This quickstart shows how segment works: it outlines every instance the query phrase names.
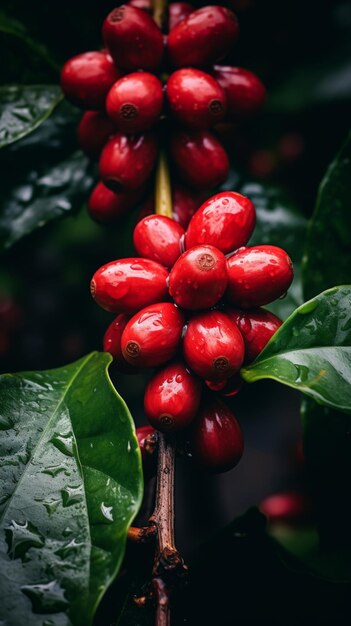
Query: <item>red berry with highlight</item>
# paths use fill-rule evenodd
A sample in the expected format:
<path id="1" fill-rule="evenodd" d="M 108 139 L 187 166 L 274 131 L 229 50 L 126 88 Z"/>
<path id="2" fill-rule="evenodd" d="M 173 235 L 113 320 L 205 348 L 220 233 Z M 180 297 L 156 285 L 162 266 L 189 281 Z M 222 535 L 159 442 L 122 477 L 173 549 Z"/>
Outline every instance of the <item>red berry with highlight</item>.
<path id="1" fill-rule="evenodd" d="M 128 211 L 133 209 L 140 199 L 140 191 L 132 192 L 114 192 L 109 189 L 100 181 L 95 187 L 91 193 L 88 202 L 88 212 L 93 219 L 99 223 L 103 224 L 107 224 L 115 222 Z"/>
<path id="2" fill-rule="evenodd" d="M 193 129 L 206 129 L 223 120 L 226 109 L 226 96 L 224 91 L 216 80 L 209 74 L 201 70 L 193 68 L 184 68 L 176 71 L 169 77 L 167 84 L 167 95 L 170 111 L 180 123 Z"/>
<path id="3" fill-rule="evenodd" d="M 122 5 L 111 12 L 104 21 L 102 32 L 105 44 L 118 66 L 126 70 L 132 71 L 141 69 L 151 71 L 157 70 L 162 60 L 164 46 L 162 33 L 152 18 L 146 11 L 130 5 Z"/>
<path id="4" fill-rule="evenodd" d="M 77 139 L 80 147 L 90 158 L 94 159 L 98 158 L 104 146 L 109 138 L 116 130 L 115 124 L 108 118 L 104 112 L 98 111 L 86 111 L 83 115 L 78 126 L 77 133 Z"/>
<path id="5" fill-rule="evenodd" d="M 216 194 L 205 201 L 192 218 L 186 233 L 186 248 L 190 248 L 197 245 L 204 244 L 209 244 L 215 246 L 225 254 L 231 252 L 247 243 L 254 229 L 256 218 L 256 213 L 253 203 L 246 197 L 238 193 L 227 191 Z"/>
<path id="6" fill-rule="evenodd" d="M 304 522 L 311 518 L 311 502 L 305 494 L 298 492 L 283 492 L 270 495 L 262 501 L 259 507 L 262 513 L 267 516 L 270 523 L 281 523 L 294 524 Z"/>
<path id="7" fill-rule="evenodd" d="M 222 472 L 227 471 L 235 467 L 242 457 L 244 446 L 243 438 L 239 424 L 234 415 L 226 405 L 222 402 L 217 400 L 203 406 L 194 424 L 192 431 L 191 448 L 194 460 L 203 467 L 214 472 Z"/>
<path id="8" fill-rule="evenodd" d="M 224 294 L 226 288 L 227 282 L 226 260 L 223 254 L 216 248 L 212 246 L 197 246 L 182 254 L 175 264 L 171 271 L 169 278 L 169 293 L 180 307 L 187 309 L 194 310 L 210 308 L 216 304 Z"/>
<path id="9" fill-rule="evenodd" d="M 125 359 L 132 365 L 139 367 L 155 367 L 163 364 L 174 357 L 178 349 L 182 333 L 184 322 L 184 318 L 181 312 L 174 304 L 167 302 L 161 302 L 144 308 L 131 318 L 124 330 L 121 341 L 122 351 Z"/>
<path id="10" fill-rule="evenodd" d="M 161 114 L 163 103 L 163 89 L 160 80 L 152 74 L 147 72 L 136 72 L 127 75 L 117 81 L 112 87 L 107 95 L 106 104 L 106 110 L 108 115 L 121 132 L 132 133 L 144 132 L 157 122 Z"/>
<path id="11" fill-rule="evenodd" d="M 238 22 L 233 12 L 223 7 L 210 5 L 201 8 L 193 12 L 174 27 L 168 37 L 168 50 L 171 63 L 176 67 L 190 66 L 201 67 L 210 65 L 223 58 L 229 51 L 238 36 Z"/>
<path id="12" fill-rule="evenodd" d="M 158 146 L 155 136 L 151 133 L 135 136 L 118 133 L 111 137 L 102 151 L 99 163 L 99 169 L 100 175 L 105 185 L 114 191 L 132 191 L 139 188 L 146 182 L 155 166 L 158 150 Z"/>
<path id="13" fill-rule="evenodd" d="M 138 222 L 134 230 L 133 240 L 136 251 L 140 256 L 151 259 L 158 262 L 167 267 L 172 267 L 181 253 L 181 239 L 184 234 L 184 229 L 173 220 L 168 217 L 154 214 L 146 217 Z"/>
<path id="14" fill-rule="evenodd" d="M 180 130 L 172 136 L 170 146 L 172 158 L 176 165 L 181 176 L 190 186 L 203 190 L 204 187 L 210 189 L 223 183 L 227 178 L 229 171 L 229 163 L 228 156 L 223 146 L 213 134 L 208 131 L 190 131 Z"/>
<path id="15" fill-rule="evenodd" d="M 160 264 L 148 259 L 136 258 L 127 258 L 109 262 L 96 271 L 91 282 L 91 294 L 99 306 L 108 311 L 114 312 L 133 313 L 146 306 L 167 298 L 167 287 L 166 282 L 168 275 L 167 270 Z"/>
<path id="16" fill-rule="evenodd" d="M 188 3 L 184 2 L 171 2 L 168 6 L 168 30 L 169 32 L 180 22 L 184 19 L 191 13 L 194 11 L 194 7 Z"/>
<path id="17" fill-rule="evenodd" d="M 255 360 L 271 338 L 282 324 L 282 320 L 269 311 L 260 308 L 245 311 L 234 309 L 226 311 L 227 315 L 236 323 L 244 339 L 245 347 L 245 362 L 249 363 Z"/>
<path id="18" fill-rule="evenodd" d="M 188 323 L 183 343 L 183 349 L 185 360 L 194 372 L 208 381 L 218 381 L 225 380 L 237 372 L 243 363 L 245 350 L 244 341 L 240 332 L 234 322 L 225 314 L 219 311 L 209 311 L 194 316 Z"/>
<path id="19" fill-rule="evenodd" d="M 109 326 L 106 331 L 104 335 L 103 342 L 103 350 L 110 353 L 113 357 L 115 362 L 119 365 L 126 363 L 122 353 L 121 346 L 121 339 L 123 331 L 127 323 L 129 318 L 124 314 L 122 313 L 117 316 Z"/>
<path id="20" fill-rule="evenodd" d="M 144 399 L 144 407 L 146 415 L 153 426 L 159 430 L 165 432 L 175 432 L 188 427 L 196 415 L 199 406 L 201 394 L 201 384 L 199 380 L 189 373 L 185 366 L 181 363 L 177 362 L 169 365 L 155 374 L 148 384 L 146 388 Z"/>
<path id="21" fill-rule="evenodd" d="M 242 68 L 227 66 L 215 65 L 213 69 L 213 75 L 224 90 L 226 94 L 228 104 L 227 117 L 236 119 L 254 114 L 262 108 L 266 98 L 266 91 L 264 86 L 258 77 L 253 73 Z"/>
<path id="22" fill-rule="evenodd" d="M 64 94 L 74 105 L 87 109 L 104 109 L 106 95 L 113 84 L 121 75 L 115 66 L 110 56 L 105 52 L 94 51 L 77 55 L 67 61 L 64 65 L 61 72 L 61 87 Z"/>
<path id="23" fill-rule="evenodd" d="M 242 308 L 250 308 L 265 305 L 285 294 L 293 279 L 293 267 L 291 259 L 284 250 L 275 246 L 264 245 L 240 249 L 227 260 L 228 280 L 227 296 L 229 301 Z"/>
<path id="24" fill-rule="evenodd" d="M 127 4 L 136 8 L 146 11 L 146 12 L 151 13 L 152 11 L 152 2 L 149 0 L 128 0 Z"/>

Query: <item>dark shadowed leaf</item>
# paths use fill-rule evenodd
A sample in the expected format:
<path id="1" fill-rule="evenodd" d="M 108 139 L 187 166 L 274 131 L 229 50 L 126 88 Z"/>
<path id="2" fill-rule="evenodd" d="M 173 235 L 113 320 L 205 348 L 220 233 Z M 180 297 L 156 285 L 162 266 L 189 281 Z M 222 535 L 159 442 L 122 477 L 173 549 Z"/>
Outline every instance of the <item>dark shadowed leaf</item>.
<path id="1" fill-rule="evenodd" d="M 266 378 L 270 378 L 299 390 L 318 402 L 351 414 L 351 286 L 342 286 L 327 290 L 299 307 L 278 330 L 253 364 L 243 369 L 242 374 L 245 380 L 252 382 Z"/>
<path id="2" fill-rule="evenodd" d="M 60 103 L 63 98 L 60 88 L 56 85 L 11 85 L 0 87 L 0 149 L 22 138 L 34 130 L 51 115 L 56 106 Z"/>
<path id="3" fill-rule="evenodd" d="M 142 492 L 142 478 L 140 454 L 131 417 L 127 407 L 111 384 L 107 371 L 111 358 L 108 354 L 93 353 L 70 365 L 56 370 L 8 375 L 0 377 L 1 401 L 1 467 L 0 525 L 1 593 L 0 618 L 5 626 L 49 624 L 53 626 L 69 625 L 84 626 L 91 624 L 96 605 L 119 569 L 124 552 L 128 528 L 139 508 Z"/>
<path id="4" fill-rule="evenodd" d="M 318 195 L 316 207 L 308 226 L 305 250 L 302 267 L 305 298 L 310 298 L 323 290 L 336 284 L 350 283 L 351 273 L 351 138 L 350 134 L 342 149 L 330 166 L 321 184 Z"/>

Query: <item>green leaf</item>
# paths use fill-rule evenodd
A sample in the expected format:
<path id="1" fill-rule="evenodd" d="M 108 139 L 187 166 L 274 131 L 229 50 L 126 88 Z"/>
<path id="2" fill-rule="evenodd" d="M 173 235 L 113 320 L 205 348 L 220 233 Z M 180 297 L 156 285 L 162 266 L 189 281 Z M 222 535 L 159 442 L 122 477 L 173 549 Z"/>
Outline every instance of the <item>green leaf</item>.
<path id="1" fill-rule="evenodd" d="M 32 51 L 55 70 L 59 70 L 59 66 L 52 58 L 49 52 L 45 46 L 31 38 L 27 31 L 27 30 L 23 23 L 9 16 L 2 12 L 0 12 L 0 32 L 17 38 L 22 42 Z"/>
<path id="2" fill-rule="evenodd" d="M 302 269 L 303 275 L 304 291 L 306 298 L 310 298 L 323 290 L 336 284 L 343 284 L 350 281 L 351 255 L 350 236 L 351 224 L 351 132 L 348 138 L 337 157 L 331 164 L 320 186 L 315 210 L 309 223 Z"/>
<path id="3" fill-rule="evenodd" d="M 307 221 L 290 199 L 285 196 L 281 189 L 257 182 L 251 182 L 243 185 L 240 189 L 240 193 L 249 197 L 256 207 L 256 226 L 249 245 L 259 245 L 270 244 L 284 248 L 290 256 L 294 265 L 294 280 L 285 297 L 265 307 L 284 320 L 303 302 L 300 266 L 306 229 Z"/>
<path id="4" fill-rule="evenodd" d="M 103 353 L 93 353 L 68 366 L 49 371 L 5 375 L 0 378 L 2 404 L 0 427 L 1 439 L 0 555 L 2 575 L 0 583 L 0 618 L 5 626 L 17 626 L 24 623 L 33 626 L 90 625 L 100 598 L 119 570 L 124 552 L 128 528 L 137 512 L 142 498 L 142 475 L 140 454 L 132 420 L 127 407 L 112 385 L 106 370 L 112 357 Z"/>
<path id="5" fill-rule="evenodd" d="M 63 97 L 61 90 L 57 85 L 32 85 L 28 86 L 18 85 L 0 87 L 0 148 L 17 141 L 32 132 L 43 122 L 49 117 L 58 104 L 62 101 Z"/>
<path id="6" fill-rule="evenodd" d="M 351 413 L 351 286 L 342 286 L 327 290 L 299 307 L 278 330 L 253 364 L 241 370 L 244 379 L 250 383 L 261 379 L 269 378 L 299 390 L 319 402 L 344 412 Z"/>
<path id="7" fill-rule="evenodd" d="M 19 185 L 11 188 L 10 196 L 5 199 L 3 212 L 0 216 L 0 248 L 7 249 L 22 237 L 43 226 L 52 220 L 69 214 L 78 207 L 92 185 L 92 178 L 87 172 L 89 161 L 80 151 L 75 153 L 65 160 L 49 169 L 44 173 L 30 172 L 26 180 Z"/>

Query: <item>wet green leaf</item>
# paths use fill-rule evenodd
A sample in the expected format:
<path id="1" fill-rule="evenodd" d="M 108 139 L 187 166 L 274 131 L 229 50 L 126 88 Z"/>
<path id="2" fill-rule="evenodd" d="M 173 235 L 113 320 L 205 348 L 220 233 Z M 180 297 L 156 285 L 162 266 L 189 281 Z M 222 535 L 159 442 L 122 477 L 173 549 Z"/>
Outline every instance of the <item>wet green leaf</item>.
<path id="1" fill-rule="evenodd" d="M 56 106 L 60 103 L 63 98 L 60 88 L 56 85 L 11 85 L 0 87 L 0 149 L 22 138 L 32 132 L 51 115 Z"/>
<path id="2" fill-rule="evenodd" d="M 303 301 L 302 292 L 300 266 L 303 250 L 303 244 L 305 236 L 307 221 L 290 199 L 278 188 L 257 182 L 249 182 L 240 187 L 239 191 L 250 198 L 256 207 L 257 223 L 249 245 L 257 245 L 270 244 L 284 248 L 290 256 L 294 265 L 294 280 L 288 292 L 284 298 L 276 301 L 266 307 L 282 319 L 286 319 Z"/>
<path id="3" fill-rule="evenodd" d="M 351 247 L 350 243 L 351 217 L 351 133 L 340 152 L 330 166 L 320 186 L 315 210 L 309 223 L 302 269 L 303 275 L 304 291 L 306 298 L 310 298 L 323 290 L 336 284 L 343 284 L 350 281 L 351 271 Z"/>
<path id="4" fill-rule="evenodd" d="M 270 378 L 294 388 L 313 398 L 318 402 L 347 413 L 351 412 L 351 286 L 342 286 L 327 290 L 301 306 L 287 319 L 270 341 L 253 364 L 243 369 L 242 374 L 245 380 L 252 382 L 266 378 Z"/>
<path id="5" fill-rule="evenodd" d="M 142 479 L 140 454 L 130 413 L 110 382 L 107 371 L 111 358 L 108 354 L 93 353 L 70 365 L 54 370 L 1 376 L 0 381 L 1 396 L 0 437 L 1 463 L 0 530 L 1 572 L 0 593 L 1 597 L 0 618 L 3 626 L 33 625 L 44 624 L 54 626 L 91 624 L 96 605 L 118 571 L 124 553 L 127 531 L 139 507 L 142 493 Z"/>

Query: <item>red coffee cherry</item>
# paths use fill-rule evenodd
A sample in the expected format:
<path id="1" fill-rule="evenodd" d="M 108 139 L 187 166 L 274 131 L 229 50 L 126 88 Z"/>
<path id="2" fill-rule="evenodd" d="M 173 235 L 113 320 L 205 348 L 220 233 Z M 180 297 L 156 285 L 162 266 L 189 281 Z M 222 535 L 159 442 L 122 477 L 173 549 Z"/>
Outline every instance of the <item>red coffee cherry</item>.
<path id="1" fill-rule="evenodd" d="M 270 523 L 283 522 L 290 524 L 304 522 L 310 518 L 311 514 L 311 502 L 305 494 L 298 492 L 284 492 L 271 495 L 263 500 L 259 507 L 262 513 L 267 516 Z"/>
<path id="2" fill-rule="evenodd" d="M 150 0 L 128 0 L 127 4 L 136 8 L 139 9 L 143 10 L 149 13 L 153 12 L 152 11 L 152 4 Z"/>
<path id="3" fill-rule="evenodd" d="M 266 98 L 266 91 L 264 86 L 258 77 L 253 73 L 242 68 L 227 66 L 215 65 L 213 69 L 213 75 L 224 90 L 226 94 L 228 104 L 227 117 L 235 119 L 248 116 L 257 113 L 262 107 Z"/>
<path id="4" fill-rule="evenodd" d="M 202 190 L 206 187 L 208 190 L 223 183 L 227 178 L 229 171 L 229 162 L 227 154 L 222 145 L 213 134 L 207 131 L 190 131 L 180 130 L 172 136 L 170 147 L 172 157 L 182 177 L 189 185 Z"/>
<path id="5" fill-rule="evenodd" d="M 174 357 L 177 351 L 181 337 L 184 323 L 184 318 L 181 312 L 174 304 L 167 302 L 162 302 L 145 307 L 133 316 L 127 324 L 123 333 L 121 343 L 123 356 L 130 364 L 139 367 L 155 367 L 163 364 Z"/>
<path id="6" fill-rule="evenodd" d="M 113 85 L 108 94 L 106 100 L 106 110 L 108 115 L 116 124 L 121 132 L 130 133 L 134 133 L 143 132 L 156 123 L 160 116 L 163 104 L 163 89 L 160 80 L 152 74 L 147 72 L 135 72 L 127 75 L 120 79 Z"/>
<path id="7" fill-rule="evenodd" d="M 115 362 L 119 365 L 127 364 L 123 356 L 121 348 L 121 339 L 123 331 L 127 323 L 129 318 L 124 314 L 122 313 L 117 316 L 109 326 L 106 331 L 104 335 L 103 342 L 103 350 L 110 353 L 113 357 Z"/>
<path id="8" fill-rule="evenodd" d="M 221 401 L 215 400 L 203 406 L 192 428 L 192 434 L 191 447 L 194 460 L 207 469 L 214 472 L 222 472 L 227 471 L 235 467 L 241 459 L 244 447 L 243 438 L 239 424 L 234 415 L 226 405 Z"/>
<path id="9" fill-rule="evenodd" d="M 102 149 L 111 135 L 116 131 L 116 125 L 108 118 L 104 112 L 98 111 L 86 111 L 83 115 L 77 129 L 77 138 L 80 148 L 92 159 L 98 158 Z"/>
<path id="10" fill-rule="evenodd" d="M 177 304 L 183 308 L 192 310 L 205 309 L 214 306 L 224 294 L 227 283 L 226 260 L 223 254 L 219 250 L 212 246 L 196 246 L 181 255 L 172 269 L 169 278 L 169 293 Z"/>
<path id="11" fill-rule="evenodd" d="M 293 279 L 293 268 L 292 261 L 284 250 L 275 246 L 263 245 L 240 249 L 227 260 L 228 280 L 227 296 L 231 302 L 242 308 L 250 308 L 265 305 L 282 296 L 288 289 Z"/>
<path id="12" fill-rule="evenodd" d="M 240 331 L 227 315 L 219 311 L 209 311 L 194 316 L 188 323 L 183 343 L 183 350 L 185 359 L 194 372 L 206 380 L 213 381 L 225 380 L 237 372 L 243 363 L 245 347 Z"/>
<path id="13" fill-rule="evenodd" d="M 99 223 L 103 224 L 107 224 L 115 222 L 128 211 L 133 209 L 140 199 L 140 191 L 132 192 L 122 192 L 116 193 L 107 188 L 102 182 L 99 182 L 91 192 L 88 202 L 88 212 L 92 218 Z"/>
<path id="14" fill-rule="evenodd" d="M 192 218 L 188 227 L 185 240 L 187 249 L 196 245 L 205 244 L 213 245 L 226 254 L 246 244 L 250 237 L 254 229 L 256 218 L 255 208 L 251 200 L 240 194 L 234 192 L 226 191 L 217 194 L 205 201 Z"/>
<path id="15" fill-rule="evenodd" d="M 228 53 L 238 34 L 238 23 L 235 14 L 226 8 L 218 6 L 205 6 L 193 12 L 179 23 L 170 33 L 168 37 L 168 50 L 170 60 L 173 66 L 178 67 L 188 66 L 201 67 L 210 65 L 221 59 Z"/>
<path id="16" fill-rule="evenodd" d="M 167 95 L 170 111 L 181 124 L 188 126 L 193 129 L 205 129 L 210 127 L 219 122 L 224 118 L 226 109 L 226 96 L 224 91 L 216 80 L 209 74 L 198 69 L 192 68 L 184 68 L 174 72 L 167 81 Z"/>
<path id="17" fill-rule="evenodd" d="M 149 259 L 135 258 L 127 258 L 110 262 L 98 269 L 93 276 L 91 283 L 91 293 L 97 304 L 107 311 L 129 313 L 134 313 L 140 309 L 159 301 L 167 297 L 167 291 L 166 280 L 168 276 L 167 270 L 161 265 Z"/>
<path id="18" fill-rule="evenodd" d="M 153 427 L 148 425 L 144 425 L 136 429 L 136 435 L 141 453 L 143 470 L 145 478 L 151 478 L 155 474 L 157 466 L 157 454 L 156 454 L 158 439 L 157 433 Z"/>
<path id="19" fill-rule="evenodd" d="M 269 311 L 262 309 L 256 309 L 245 311 L 238 310 L 238 309 L 226 310 L 226 313 L 237 325 L 244 339 L 245 347 L 245 362 L 249 363 L 255 360 L 264 347 L 282 324 L 282 320 Z"/>
<path id="20" fill-rule="evenodd" d="M 112 57 L 119 66 L 126 70 L 132 71 L 141 69 L 151 71 L 157 70 L 161 62 L 163 54 L 163 37 L 160 30 L 150 15 L 144 10 L 128 5 L 122 5 L 111 12 L 104 21 L 102 31 L 103 39 Z"/>
<path id="21" fill-rule="evenodd" d="M 142 186 L 150 176 L 155 165 L 158 149 L 156 138 L 153 134 L 147 133 L 143 135 L 133 136 L 118 133 L 111 137 L 102 151 L 99 163 L 99 169 L 100 175 L 105 185 L 114 191 L 132 191 Z"/>
<path id="22" fill-rule="evenodd" d="M 77 55 L 67 61 L 64 65 L 61 72 L 61 88 L 67 99 L 77 106 L 87 109 L 103 109 L 108 91 L 121 74 L 115 66 L 110 56 L 105 52 L 94 51 Z"/>
<path id="23" fill-rule="evenodd" d="M 146 387 L 144 398 L 144 406 L 145 412 L 150 422 L 154 427 L 163 432 L 175 432 L 183 429 L 189 426 L 194 419 L 198 410 L 201 396 L 201 385 L 200 381 L 190 374 L 186 368 L 182 363 L 178 362 L 169 365 L 155 374 Z"/>
<path id="24" fill-rule="evenodd" d="M 149 258 L 162 264 L 167 267 L 172 267 L 181 253 L 181 239 L 184 234 L 184 229 L 172 219 L 164 216 L 154 214 L 146 217 L 138 222 L 134 230 L 133 240 L 136 251 L 142 257 Z"/>
<path id="25" fill-rule="evenodd" d="M 184 19 L 191 13 L 194 11 L 194 7 L 186 2 L 171 2 L 168 6 L 168 33 L 180 22 Z"/>

